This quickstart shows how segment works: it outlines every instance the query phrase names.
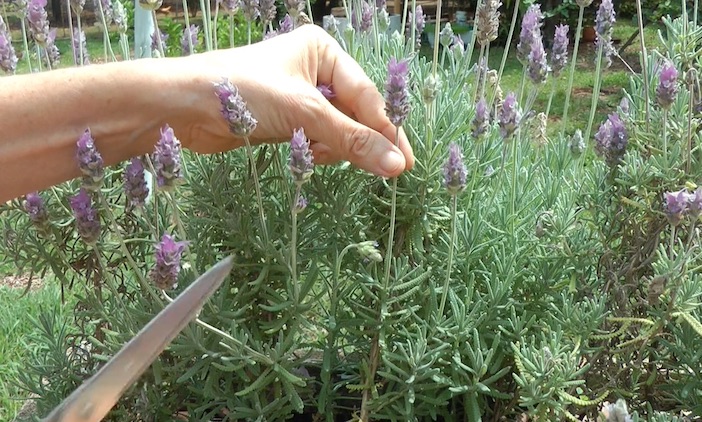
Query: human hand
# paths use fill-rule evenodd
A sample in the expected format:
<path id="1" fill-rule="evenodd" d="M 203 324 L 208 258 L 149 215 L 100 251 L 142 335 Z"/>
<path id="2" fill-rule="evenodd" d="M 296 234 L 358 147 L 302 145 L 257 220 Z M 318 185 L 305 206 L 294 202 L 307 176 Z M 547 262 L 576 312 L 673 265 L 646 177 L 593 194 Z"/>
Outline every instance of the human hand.
<path id="1" fill-rule="evenodd" d="M 227 77 L 239 90 L 258 124 L 250 139 L 252 143 L 289 141 L 294 129 L 302 127 L 311 142 L 315 163 L 326 164 L 347 160 L 359 167 L 380 176 L 393 177 L 414 166 L 414 154 L 403 130 L 399 131 L 398 148 L 394 146 L 396 129 L 385 115 L 383 97 L 358 64 L 322 29 L 314 25 L 305 25 L 292 32 L 249 46 L 200 54 L 184 58 L 184 66 L 179 66 L 179 73 L 187 76 L 189 88 L 203 97 L 190 102 L 192 120 L 190 124 L 188 139 L 182 138 L 185 146 L 197 152 L 208 153 L 226 150 L 243 145 L 243 141 L 230 133 L 227 122 L 222 118 L 218 101 L 214 94 L 213 84 Z M 336 97 L 329 102 L 315 87 L 320 84 L 331 85 Z"/>

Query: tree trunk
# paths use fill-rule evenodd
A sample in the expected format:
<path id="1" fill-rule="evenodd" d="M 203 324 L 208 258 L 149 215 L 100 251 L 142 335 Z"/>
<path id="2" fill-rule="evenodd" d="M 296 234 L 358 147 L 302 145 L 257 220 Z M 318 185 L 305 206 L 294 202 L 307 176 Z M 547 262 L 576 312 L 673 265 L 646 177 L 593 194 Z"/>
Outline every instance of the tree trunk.
<path id="1" fill-rule="evenodd" d="M 51 8 L 53 20 L 53 25 L 61 24 L 63 23 L 62 12 L 62 5 L 63 1 L 61 0 L 51 0 Z"/>

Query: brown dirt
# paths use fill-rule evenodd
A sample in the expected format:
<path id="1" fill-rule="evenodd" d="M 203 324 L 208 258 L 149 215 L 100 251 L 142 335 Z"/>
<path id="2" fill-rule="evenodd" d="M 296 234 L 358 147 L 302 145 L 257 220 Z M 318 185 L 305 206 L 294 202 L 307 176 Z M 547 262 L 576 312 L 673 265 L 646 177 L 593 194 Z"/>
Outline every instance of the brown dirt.
<path id="1" fill-rule="evenodd" d="M 30 283 L 30 279 L 28 275 L 19 276 L 7 275 L 0 278 L 0 286 L 8 287 L 8 288 L 25 290 Z M 35 291 L 39 289 L 44 285 L 41 279 L 35 277 L 31 280 L 31 284 L 30 291 Z"/>

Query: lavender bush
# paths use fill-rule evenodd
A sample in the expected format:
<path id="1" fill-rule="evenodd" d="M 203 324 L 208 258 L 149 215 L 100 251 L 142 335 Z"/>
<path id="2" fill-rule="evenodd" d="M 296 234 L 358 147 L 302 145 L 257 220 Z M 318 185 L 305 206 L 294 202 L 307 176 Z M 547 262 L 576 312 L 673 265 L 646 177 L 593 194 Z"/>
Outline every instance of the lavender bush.
<path id="1" fill-rule="evenodd" d="M 153 134 L 155 153 L 106 170 L 88 130 L 76 134 L 76 163 L 84 178 L 12 202 L 5 210 L 2 249 L 26 273 L 54 273 L 77 302 L 71 344 L 81 358 L 59 369 L 71 376 L 55 377 L 69 340 L 65 332 L 45 329 L 36 341 L 44 346 L 17 382 L 38 396 L 38 412 L 43 416 L 198 275 L 226 255 L 235 256 L 233 275 L 112 412 L 113 420 L 171 420 L 178 414 L 192 420 L 286 420 L 303 413 L 313 420 L 477 421 L 482 420 L 675 420 L 682 413 L 702 414 L 702 326 L 699 221 L 702 199 L 702 157 L 699 152 L 701 108 L 697 45 L 702 29 L 682 18 L 665 18 L 665 51 L 647 51 L 645 76 L 632 74 L 621 105 L 588 136 L 588 128 L 548 137 L 546 112 L 534 109 L 534 91 L 568 71 L 567 27 L 558 27 L 553 49 L 545 50 L 539 4 L 527 9 L 517 50 L 524 67 L 522 92 L 502 92 L 499 72 L 482 60 L 497 35 L 499 1 L 485 1 L 478 9 L 479 27 L 467 50 L 460 39 L 443 30 L 443 65 L 418 53 L 416 44 L 423 25 L 421 8 L 397 34 L 381 24 L 388 14 L 381 2 L 351 2 L 359 20 L 342 31 L 333 23 L 328 29 L 369 74 L 385 97 L 388 116 L 406 131 L 417 156 L 416 168 L 398 178 L 383 180 L 347 166 L 315 167 L 303 128 L 295 129 L 286 145 L 253 147 L 207 157 L 180 151 L 179 135 L 167 126 Z M 274 20 L 269 4 L 216 2 L 214 15 L 205 7 L 200 39 L 181 37 L 190 24 L 165 31 L 170 54 L 229 45 L 236 37 L 242 43 L 275 36 L 300 25 L 306 12 L 302 2 L 283 2 L 290 16 Z M 227 81 L 211 81 L 223 118 L 237 135 L 247 137 L 257 124 L 236 87 Z M 598 66 L 608 57 L 614 10 L 603 0 L 599 25 Z M 334 86 L 319 86 L 320 92 L 332 99 Z M 238 28 L 240 6 L 249 20 Z"/>

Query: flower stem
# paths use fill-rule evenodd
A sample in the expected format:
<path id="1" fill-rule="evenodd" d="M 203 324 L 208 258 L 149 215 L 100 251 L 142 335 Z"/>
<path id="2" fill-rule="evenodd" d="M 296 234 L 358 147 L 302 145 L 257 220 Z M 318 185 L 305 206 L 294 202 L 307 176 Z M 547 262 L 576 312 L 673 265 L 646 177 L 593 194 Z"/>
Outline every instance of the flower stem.
<path id="1" fill-rule="evenodd" d="M 692 122 L 694 103 L 694 87 L 695 89 L 694 82 L 690 84 L 689 89 L 688 117 L 687 128 L 687 140 L 686 169 L 686 173 L 690 173 L 691 169 L 692 140 Z"/>
<path id="2" fill-rule="evenodd" d="M 388 242 L 386 251 L 385 264 L 383 290 L 385 290 L 389 284 L 393 252 L 395 228 L 397 193 L 397 182 L 398 178 L 394 177 L 392 181 L 391 204 L 390 224 L 389 227 Z M 399 138 L 399 126 L 396 127 L 395 144 L 397 147 Z"/>
<path id="3" fill-rule="evenodd" d="M 234 48 L 233 47 L 235 46 L 234 35 L 234 17 L 231 13 L 229 16 L 229 29 L 230 47 Z"/>
<path id="4" fill-rule="evenodd" d="M 180 212 L 178 208 L 176 199 L 174 194 L 172 191 L 168 191 L 167 194 L 171 205 L 173 218 L 176 224 L 177 230 L 182 241 L 186 241 L 188 238 L 184 226 L 180 217 Z M 198 271 L 192 250 L 189 245 L 186 247 L 188 255 L 188 259 L 196 278 L 200 275 Z"/>
<path id="5" fill-rule="evenodd" d="M 646 129 L 649 130 L 650 122 L 649 86 L 647 63 L 647 50 L 645 45 L 645 41 L 643 21 L 641 0 L 636 0 L 637 12 L 638 27 L 641 52 L 642 70 L 642 74 L 644 90 L 645 112 Z M 683 0 L 684 5 L 687 0 Z"/>
<path id="6" fill-rule="evenodd" d="M 79 52 L 80 62 L 79 66 L 84 66 L 85 62 L 83 47 L 82 43 L 81 41 L 79 47 Z M 80 37 L 82 33 L 82 28 L 81 17 L 79 13 L 77 16 L 77 26 L 78 32 Z M 86 45 L 87 47 L 87 43 L 86 41 Z"/>
<path id="7" fill-rule="evenodd" d="M 266 222 L 264 210 L 262 201 L 262 197 L 259 179 L 258 170 L 254 159 L 252 147 L 248 138 L 248 136 L 243 136 L 246 144 L 246 150 L 251 168 L 253 176 L 254 182 L 257 198 L 259 213 L 261 228 L 263 235 L 265 243 L 268 244 L 269 239 Z"/>
<path id="8" fill-rule="evenodd" d="M 603 52 L 603 44 L 600 44 L 598 48 L 597 55 L 596 64 L 595 79 L 593 89 L 592 99 L 589 117 L 584 139 L 587 144 L 589 145 L 590 136 L 598 102 L 599 98 L 601 78 L 601 72 Z"/>
<path id="9" fill-rule="evenodd" d="M 668 132 L 667 127 L 668 109 L 666 107 L 663 111 L 662 125 L 663 125 L 662 129 L 663 147 L 664 162 L 667 164 L 668 162 L 668 143 L 667 136 Z"/>
<path id="10" fill-rule="evenodd" d="M 551 87 L 551 92 L 550 92 L 545 113 L 546 115 L 547 120 L 549 116 L 553 98 L 555 94 L 557 78 L 554 76 L 552 76 Z"/>
<path id="11" fill-rule="evenodd" d="M 113 51 L 112 50 L 111 43 L 109 37 L 109 33 L 107 25 L 103 6 L 102 1 L 98 0 L 97 3 L 99 7 L 100 17 L 102 25 L 103 38 L 104 46 L 105 62 L 108 63 L 110 56 L 112 59 L 112 61 L 117 61 Z"/>
<path id="12" fill-rule="evenodd" d="M 77 47 L 80 50 L 82 50 L 82 42 L 80 42 L 80 31 L 78 31 L 79 41 L 78 46 L 73 45 L 73 39 L 74 33 L 72 15 L 72 9 L 70 4 L 70 0 L 66 0 L 66 7 L 68 18 L 69 29 L 71 40 L 71 50 L 73 54 L 74 65 L 79 66 L 79 62 L 78 64 L 76 60 L 80 58 L 76 54 L 75 48 Z M 82 54 L 80 57 L 81 60 L 80 65 L 82 65 Z"/>
<path id="13" fill-rule="evenodd" d="M 297 205 L 301 192 L 301 183 L 296 183 L 296 191 L 291 206 L 291 219 L 292 223 L 291 244 L 290 246 L 291 250 L 291 254 L 290 258 L 291 262 L 291 270 L 293 285 L 293 297 L 294 303 L 297 307 L 299 304 L 299 289 L 297 277 Z"/>
<path id="14" fill-rule="evenodd" d="M 212 51 L 212 37 L 210 29 L 211 10 L 210 9 L 210 1 L 200 0 L 200 6 L 202 14 L 202 20 L 203 30 L 205 34 L 205 43 L 207 51 Z"/>
<path id="15" fill-rule="evenodd" d="M 188 7 L 187 0 L 182 0 L 183 7 L 183 11 L 185 27 L 186 30 L 189 31 L 190 25 L 189 12 Z M 186 36 L 190 52 L 194 51 L 193 47 L 192 38 L 191 36 Z"/>
<path id="16" fill-rule="evenodd" d="M 102 257 L 96 244 L 93 244 L 92 248 L 101 271 L 108 287 L 115 299 L 123 309 L 123 313 L 127 315 L 133 327 L 135 328 L 135 322 L 133 318 L 128 309 L 129 309 L 119 293 L 114 282 L 114 279 L 109 272 L 104 262 Z"/>
<path id="17" fill-rule="evenodd" d="M 456 233 L 457 195 L 452 195 L 451 216 L 451 238 L 449 246 L 448 260 L 447 264 L 446 277 L 443 288 L 441 300 L 437 317 L 440 318 L 443 316 L 445 305 L 448 293 L 453 262 L 455 244 L 456 240 Z"/>
<path id="18" fill-rule="evenodd" d="M 582 34 L 582 26 L 584 11 L 584 7 L 579 7 L 579 13 L 577 27 L 574 42 L 573 52 L 570 67 L 568 86 L 565 92 L 566 98 L 565 96 L 564 108 L 562 117 L 561 136 L 564 136 L 567 123 L 570 101 L 572 86 L 573 84 L 578 52 L 580 41 Z"/>
<path id="19" fill-rule="evenodd" d="M 252 30 L 251 25 L 251 21 L 249 20 L 247 20 L 247 45 L 249 45 L 251 44 L 252 36 L 251 32 Z"/>
<path id="20" fill-rule="evenodd" d="M 26 28 L 25 19 L 23 16 L 20 20 L 21 22 L 21 28 L 23 39 L 24 54 L 27 64 L 29 73 L 32 73 L 31 61 L 30 56 L 27 37 L 27 32 Z"/>
<path id="21" fill-rule="evenodd" d="M 40 72 L 44 71 L 43 70 L 42 59 L 42 55 L 41 48 L 37 43 L 36 47 L 38 66 Z"/>
<path id="22" fill-rule="evenodd" d="M 500 66 L 497 77 L 497 81 L 496 86 L 500 84 L 509 51 L 511 46 L 517 19 L 519 11 L 520 0 L 514 0 L 514 7 L 509 31 L 508 36 L 503 53 Z M 490 105 L 494 100 L 494 96 L 491 100 Z"/>
<path id="23" fill-rule="evenodd" d="M 438 53 L 440 42 L 440 27 L 442 11 L 442 0 L 438 0 L 437 5 L 435 23 L 435 30 L 433 58 L 432 69 L 432 76 L 436 77 L 438 62 Z"/>
<path id="24" fill-rule="evenodd" d="M 157 47 L 161 58 L 165 58 L 165 53 L 163 49 L 161 34 L 158 24 L 156 12 L 155 10 L 152 10 L 152 14 L 154 25 L 154 30 L 156 35 Z"/>

